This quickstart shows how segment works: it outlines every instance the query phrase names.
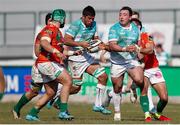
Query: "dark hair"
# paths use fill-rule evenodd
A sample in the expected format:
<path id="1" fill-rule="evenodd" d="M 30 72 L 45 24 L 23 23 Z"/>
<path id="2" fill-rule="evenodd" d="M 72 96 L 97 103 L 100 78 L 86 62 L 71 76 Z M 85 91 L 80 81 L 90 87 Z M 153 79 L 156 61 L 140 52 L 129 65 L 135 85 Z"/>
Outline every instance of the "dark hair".
<path id="1" fill-rule="evenodd" d="M 88 6 L 84 8 L 82 14 L 84 16 L 95 16 L 95 11 L 93 7 L 92 6 Z"/>
<path id="2" fill-rule="evenodd" d="M 123 10 L 128 10 L 129 11 L 129 15 L 132 16 L 132 12 L 133 13 L 131 8 L 127 6 L 125 6 L 121 8 L 120 11 Z"/>
<path id="3" fill-rule="evenodd" d="M 133 18 L 131 20 L 132 23 L 134 21 L 138 23 L 140 27 L 140 31 L 142 28 L 142 23 L 139 19 Z"/>
<path id="4" fill-rule="evenodd" d="M 158 43 L 156 45 L 157 48 L 162 48 L 162 44 Z"/>
<path id="5" fill-rule="evenodd" d="M 48 20 L 53 16 L 51 15 L 53 14 L 50 13 L 46 14 L 45 21 L 46 26 L 48 24 Z"/>
<path id="6" fill-rule="evenodd" d="M 132 15 L 137 15 L 138 17 L 139 19 L 140 17 L 140 16 L 139 12 L 135 11 L 133 11 Z"/>

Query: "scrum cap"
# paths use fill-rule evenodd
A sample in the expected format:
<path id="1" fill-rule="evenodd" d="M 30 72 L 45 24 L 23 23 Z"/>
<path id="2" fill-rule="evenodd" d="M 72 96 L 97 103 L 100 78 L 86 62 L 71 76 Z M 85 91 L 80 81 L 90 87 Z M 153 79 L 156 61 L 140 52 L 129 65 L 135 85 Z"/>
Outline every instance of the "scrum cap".
<path id="1" fill-rule="evenodd" d="M 55 9 L 52 13 L 52 20 L 60 22 L 61 24 L 65 24 L 64 23 L 66 17 L 66 14 L 64 10 L 62 9 Z"/>

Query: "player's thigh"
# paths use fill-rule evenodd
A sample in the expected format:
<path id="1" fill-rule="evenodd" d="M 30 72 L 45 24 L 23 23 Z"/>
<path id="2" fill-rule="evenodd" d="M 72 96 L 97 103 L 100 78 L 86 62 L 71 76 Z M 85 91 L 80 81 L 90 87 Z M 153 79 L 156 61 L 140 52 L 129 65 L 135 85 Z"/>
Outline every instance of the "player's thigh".
<path id="1" fill-rule="evenodd" d="M 135 67 L 130 69 L 128 69 L 128 73 L 132 79 L 135 83 L 143 83 L 143 81 L 144 77 L 143 79 L 144 75 L 142 67 L 138 66 Z"/>
<path id="2" fill-rule="evenodd" d="M 121 87 L 123 83 L 124 75 L 123 73 L 121 76 L 117 77 L 111 77 L 111 79 L 113 86 L 117 86 Z"/>
<path id="3" fill-rule="evenodd" d="M 58 84 L 55 80 L 44 84 L 45 89 L 47 94 L 51 96 L 55 95 L 56 92 L 58 87 Z"/>
<path id="4" fill-rule="evenodd" d="M 88 66 L 86 70 L 87 73 L 93 75 L 93 73 L 94 73 L 96 69 L 100 68 L 100 65 L 98 64 L 92 64 Z"/>
<path id="5" fill-rule="evenodd" d="M 64 69 L 61 74 L 57 77 L 57 81 L 63 85 L 72 85 L 72 78 L 66 69 Z"/>

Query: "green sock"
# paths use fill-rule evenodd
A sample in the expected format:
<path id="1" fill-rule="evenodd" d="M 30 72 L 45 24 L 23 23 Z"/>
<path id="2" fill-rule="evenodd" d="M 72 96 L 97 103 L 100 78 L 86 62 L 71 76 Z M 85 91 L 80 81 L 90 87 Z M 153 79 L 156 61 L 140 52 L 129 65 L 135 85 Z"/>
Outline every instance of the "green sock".
<path id="1" fill-rule="evenodd" d="M 39 109 L 38 109 L 34 107 L 30 110 L 29 115 L 36 116 L 37 116 L 38 112 L 39 114 Z"/>
<path id="2" fill-rule="evenodd" d="M 61 106 L 61 102 L 60 98 L 58 98 L 55 103 L 57 106 L 58 104 L 59 109 Z"/>
<path id="3" fill-rule="evenodd" d="M 0 93 L 0 102 L 3 97 L 4 93 Z"/>
<path id="4" fill-rule="evenodd" d="M 20 112 L 21 108 L 31 100 L 28 100 L 26 96 L 25 95 L 24 93 L 18 102 L 14 107 L 14 109 L 16 112 Z"/>
<path id="5" fill-rule="evenodd" d="M 63 112 L 67 111 L 67 103 L 61 103 L 60 107 L 60 111 Z"/>
<path id="6" fill-rule="evenodd" d="M 162 112 L 165 107 L 167 103 L 167 101 L 159 100 L 158 104 L 157 105 L 157 111 L 158 113 L 162 113 Z"/>
<path id="7" fill-rule="evenodd" d="M 147 95 L 145 96 L 140 96 L 140 103 L 142 110 L 143 108 L 144 113 L 147 112 L 149 112 L 149 103 Z"/>

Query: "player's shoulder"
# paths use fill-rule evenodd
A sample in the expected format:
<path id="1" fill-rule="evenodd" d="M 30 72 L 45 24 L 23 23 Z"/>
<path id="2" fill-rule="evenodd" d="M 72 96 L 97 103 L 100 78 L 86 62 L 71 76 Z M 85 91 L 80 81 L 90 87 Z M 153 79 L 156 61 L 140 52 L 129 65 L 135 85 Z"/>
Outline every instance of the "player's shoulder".
<path id="1" fill-rule="evenodd" d="M 45 33 L 50 34 L 54 34 L 52 33 L 58 30 L 59 29 L 52 25 L 47 25 L 41 30 L 43 31 L 39 34 L 44 34 Z"/>
<path id="2" fill-rule="evenodd" d="M 109 28 L 112 29 L 116 29 L 121 28 L 120 24 L 118 23 L 120 22 L 118 22 L 114 24 Z"/>
<path id="3" fill-rule="evenodd" d="M 83 20 L 79 19 L 74 21 L 71 23 L 71 25 L 76 26 L 80 26 L 82 22 L 82 21 Z"/>

